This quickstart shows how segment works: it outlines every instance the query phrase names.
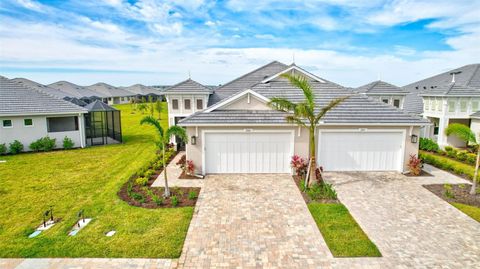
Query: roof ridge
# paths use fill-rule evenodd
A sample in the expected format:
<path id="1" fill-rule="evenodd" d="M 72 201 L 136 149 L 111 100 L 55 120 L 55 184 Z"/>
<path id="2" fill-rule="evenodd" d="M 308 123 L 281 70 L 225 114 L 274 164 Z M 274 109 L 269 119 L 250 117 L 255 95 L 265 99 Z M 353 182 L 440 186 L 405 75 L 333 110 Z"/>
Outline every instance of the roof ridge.
<path id="1" fill-rule="evenodd" d="M 472 75 L 470 77 L 467 81 L 466 86 L 469 86 L 471 81 L 475 75 L 479 70 L 480 66 L 480 64 L 473 64 L 476 66 L 474 72 L 472 72 Z"/>

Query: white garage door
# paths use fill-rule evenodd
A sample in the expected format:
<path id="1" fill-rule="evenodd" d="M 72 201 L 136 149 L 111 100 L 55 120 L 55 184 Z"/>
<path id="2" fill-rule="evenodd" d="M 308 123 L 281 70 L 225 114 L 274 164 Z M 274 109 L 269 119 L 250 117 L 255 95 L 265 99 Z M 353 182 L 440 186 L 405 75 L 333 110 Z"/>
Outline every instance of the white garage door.
<path id="1" fill-rule="evenodd" d="M 289 162 L 293 151 L 291 143 L 292 133 L 205 133 L 205 173 L 290 173 Z"/>
<path id="2" fill-rule="evenodd" d="M 323 167 L 325 171 L 402 171 L 403 142 L 404 138 L 402 131 L 397 132 L 321 132 L 318 149 L 318 155 L 319 157 L 318 164 Z"/>

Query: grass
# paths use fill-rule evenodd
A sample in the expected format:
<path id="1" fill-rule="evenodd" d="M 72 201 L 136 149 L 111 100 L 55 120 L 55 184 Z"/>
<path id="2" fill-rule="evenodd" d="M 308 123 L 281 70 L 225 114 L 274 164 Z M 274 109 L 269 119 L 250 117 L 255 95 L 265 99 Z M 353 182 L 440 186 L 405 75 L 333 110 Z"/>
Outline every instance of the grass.
<path id="1" fill-rule="evenodd" d="M 480 222 L 480 208 L 478 207 L 468 205 L 460 203 L 451 203 L 452 205 L 461 211 L 465 214 L 469 216 L 475 220 L 479 222 Z"/>
<path id="2" fill-rule="evenodd" d="M 7 163 L 0 163 L 0 203 L 3 207 L 0 211 L 0 257 L 144 257 L 167 258 L 179 257 L 193 212 L 193 208 L 144 209 L 130 206 L 118 198 L 117 193 L 123 183 L 140 167 L 154 158 L 155 147 L 153 142 L 156 138 L 153 127 L 138 124 L 143 115 L 138 112 L 131 114 L 131 105 L 118 105 L 122 112 L 123 144 L 99 146 L 82 149 L 41 153 L 31 153 L 0 157 Z M 27 235 L 41 223 L 43 213 L 50 205 L 54 205 L 54 215 L 62 219 L 60 223 L 33 239 L 28 239 Z M 74 237 L 65 236 L 77 220 L 76 213 L 83 208 L 86 216 L 95 218 L 92 222 Z M 113 229 L 118 232 L 112 237 L 105 237 L 104 233 Z M 162 125 L 167 126 L 166 111 L 162 118 Z"/>
<path id="3" fill-rule="evenodd" d="M 350 214 L 347 208 L 341 204 L 333 204 L 309 203 L 308 207 L 312 215 L 330 250 L 335 257 L 380 257 L 381 254 L 375 245 L 362 230 Z"/>

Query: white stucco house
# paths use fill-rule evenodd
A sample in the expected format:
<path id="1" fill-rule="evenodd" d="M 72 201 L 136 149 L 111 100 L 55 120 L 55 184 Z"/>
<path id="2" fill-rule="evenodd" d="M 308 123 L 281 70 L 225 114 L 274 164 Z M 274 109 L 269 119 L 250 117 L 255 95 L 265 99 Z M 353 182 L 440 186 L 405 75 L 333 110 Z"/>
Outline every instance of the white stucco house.
<path id="1" fill-rule="evenodd" d="M 56 147 L 61 148 L 64 137 L 68 137 L 74 141 L 76 147 L 86 147 L 84 115 L 89 112 L 88 110 L 42 91 L 32 88 L 28 88 L 19 83 L 0 76 L 0 144 L 6 144 L 6 147 L 15 140 L 20 141 L 24 146 L 24 150 L 29 151 L 29 144 L 40 138 L 47 136 L 56 139 Z"/>
<path id="2" fill-rule="evenodd" d="M 308 130 L 286 122 L 285 117 L 288 113 L 272 110 L 267 104 L 271 97 L 283 97 L 295 102 L 302 101 L 303 95 L 300 90 L 294 87 L 280 75 L 288 72 L 302 75 L 308 78 L 313 88 L 319 106 L 325 105 L 331 100 L 345 96 L 351 96 L 326 115 L 317 130 L 317 157 L 318 165 L 323 167 L 325 171 L 406 171 L 409 154 L 418 154 L 418 137 L 420 127 L 430 123 L 426 119 L 408 114 L 391 105 L 348 89 L 317 76 L 295 65 L 287 65 L 274 61 L 223 85 L 212 91 L 192 81 L 181 82 L 191 86 L 184 88 L 191 93 L 183 94 L 182 87 L 174 86 L 166 92 L 169 108 L 179 112 L 170 115 L 170 124 L 177 124 L 186 128 L 189 139 L 186 149 L 187 159 L 194 161 L 197 172 L 202 174 L 217 173 L 290 173 L 290 159 L 295 154 L 308 158 Z M 195 98 L 200 98 L 204 107 L 208 97 L 208 105 L 204 110 L 190 106 Z"/>

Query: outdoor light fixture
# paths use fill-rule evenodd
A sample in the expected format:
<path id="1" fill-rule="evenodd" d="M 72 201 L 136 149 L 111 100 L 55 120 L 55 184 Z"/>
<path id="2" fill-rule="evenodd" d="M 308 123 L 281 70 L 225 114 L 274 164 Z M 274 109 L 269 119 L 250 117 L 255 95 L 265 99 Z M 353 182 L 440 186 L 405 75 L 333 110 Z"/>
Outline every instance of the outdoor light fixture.
<path id="1" fill-rule="evenodd" d="M 196 145 L 196 139 L 197 137 L 196 136 L 192 136 L 191 139 L 191 145 Z"/>
<path id="2" fill-rule="evenodd" d="M 418 141 L 418 136 L 416 135 L 411 135 L 411 142 L 413 143 L 417 143 Z"/>

